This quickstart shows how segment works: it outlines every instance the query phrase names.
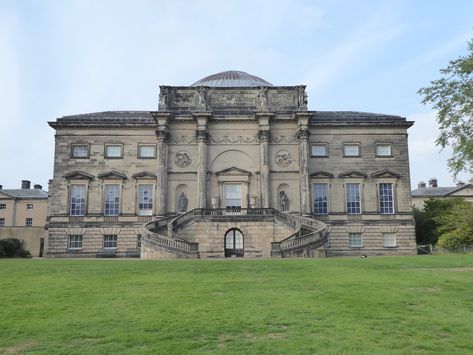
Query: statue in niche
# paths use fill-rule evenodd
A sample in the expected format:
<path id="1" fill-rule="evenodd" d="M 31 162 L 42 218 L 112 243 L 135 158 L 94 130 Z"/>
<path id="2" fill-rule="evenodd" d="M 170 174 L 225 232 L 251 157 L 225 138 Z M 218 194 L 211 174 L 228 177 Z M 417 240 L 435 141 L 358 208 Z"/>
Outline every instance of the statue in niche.
<path id="1" fill-rule="evenodd" d="M 182 192 L 178 200 L 178 212 L 184 212 L 187 210 L 188 204 L 188 200 L 184 193 L 185 192 Z"/>
<path id="2" fill-rule="evenodd" d="M 258 95 L 259 99 L 260 107 L 264 109 L 267 109 L 267 87 L 261 87 Z"/>
<path id="3" fill-rule="evenodd" d="M 280 191 L 279 200 L 280 210 L 283 211 L 288 211 L 288 204 L 289 200 L 285 192 L 286 191 Z"/>

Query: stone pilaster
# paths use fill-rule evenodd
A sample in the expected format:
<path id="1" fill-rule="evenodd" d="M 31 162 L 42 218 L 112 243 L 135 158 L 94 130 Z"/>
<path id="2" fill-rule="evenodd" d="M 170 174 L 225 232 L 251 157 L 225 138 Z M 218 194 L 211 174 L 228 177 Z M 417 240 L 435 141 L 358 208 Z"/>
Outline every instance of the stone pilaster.
<path id="1" fill-rule="evenodd" d="M 198 148 L 197 176 L 197 208 L 207 208 L 207 174 L 208 146 L 207 148 L 208 139 L 209 133 L 208 135 L 207 124 L 208 120 L 211 114 L 207 112 L 203 112 L 199 113 L 194 113 L 194 117 L 196 118 L 197 122 L 196 136 Z"/>
<path id="2" fill-rule="evenodd" d="M 299 154 L 300 168 L 299 172 L 300 188 L 301 213 L 304 215 L 310 215 L 311 211 L 310 182 L 309 177 L 309 139 L 310 133 L 308 124 L 309 122 L 310 114 L 302 114 L 300 113 L 296 115 L 298 122 L 298 131 L 297 135 L 299 140 Z"/>
<path id="3" fill-rule="evenodd" d="M 258 140 L 260 144 L 260 181 L 261 203 L 262 208 L 270 208 L 270 201 L 269 176 L 270 172 L 269 159 L 269 144 L 270 138 L 269 121 L 272 114 L 270 113 L 257 113 L 259 124 Z"/>

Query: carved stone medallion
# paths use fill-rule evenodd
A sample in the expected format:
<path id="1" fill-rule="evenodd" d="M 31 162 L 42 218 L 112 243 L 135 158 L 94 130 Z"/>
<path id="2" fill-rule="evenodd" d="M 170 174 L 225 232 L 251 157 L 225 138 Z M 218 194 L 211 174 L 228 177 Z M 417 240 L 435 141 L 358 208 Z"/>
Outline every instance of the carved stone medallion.
<path id="1" fill-rule="evenodd" d="M 292 158 L 290 152 L 289 152 L 285 150 L 280 150 L 282 151 L 277 152 L 275 156 L 275 161 L 278 166 L 283 167 L 288 167 L 292 162 Z"/>
<path id="2" fill-rule="evenodd" d="M 189 166 L 192 160 L 190 154 L 184 151 L 177 152 L 174 158 L 175 165 L 181 168 L 185 168 Z"/>

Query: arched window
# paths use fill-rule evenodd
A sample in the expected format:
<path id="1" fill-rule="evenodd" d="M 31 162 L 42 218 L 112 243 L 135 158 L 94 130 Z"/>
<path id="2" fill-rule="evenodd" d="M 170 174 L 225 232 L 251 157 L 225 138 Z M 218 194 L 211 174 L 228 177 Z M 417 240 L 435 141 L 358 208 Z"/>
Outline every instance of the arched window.
<path id="1" fill-rule="evenodd" d="M 225 257 L 244 257 L 244 250 L 243 235 L 241 231 L 237 229 L 231 229 L 226 232 L 224 242 L 225 253 Z"/>

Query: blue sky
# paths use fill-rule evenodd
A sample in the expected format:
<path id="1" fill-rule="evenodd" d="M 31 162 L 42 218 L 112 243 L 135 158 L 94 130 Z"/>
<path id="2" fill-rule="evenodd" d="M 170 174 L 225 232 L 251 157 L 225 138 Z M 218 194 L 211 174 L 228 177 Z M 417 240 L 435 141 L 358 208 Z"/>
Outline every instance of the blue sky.
<path id="1" fill-rule="evenodd" d="M 467 53 L 467 40 L 473 37 L 473 1 L 300 1 L 296 0 L 280 1 L 150 1 L 140 0 L 128 1 L 68 0 L 16 1 L 0 0 L 0 183 L 6 188 L 17 188 L 23 178 L 45 186 L 52 176 L 54 149 L 54 131 L 46 123 L 64 115 L 109 110 L 156 110 L 159 85 L 189 85 L 207 75 L 226 70 L 242 70 L 261 77 L 276 85 L 307 85 L 310 110 L 353 110 L 401 115 L 417 122 L 409 131 L 411 175 L 412 186 L 435 175 L 442 186 L 453 186 L 454 182 L 447 168 L 448 150 L 441 153 L 434 143 L 437 133 L 435 114 L 430 108 L 421 105 L 417 90 L 440 76 L 438 71 L 450 60 Z M 469 174 L 461 174 L 458 179 L 465 181 L 470 178 Z"/>

